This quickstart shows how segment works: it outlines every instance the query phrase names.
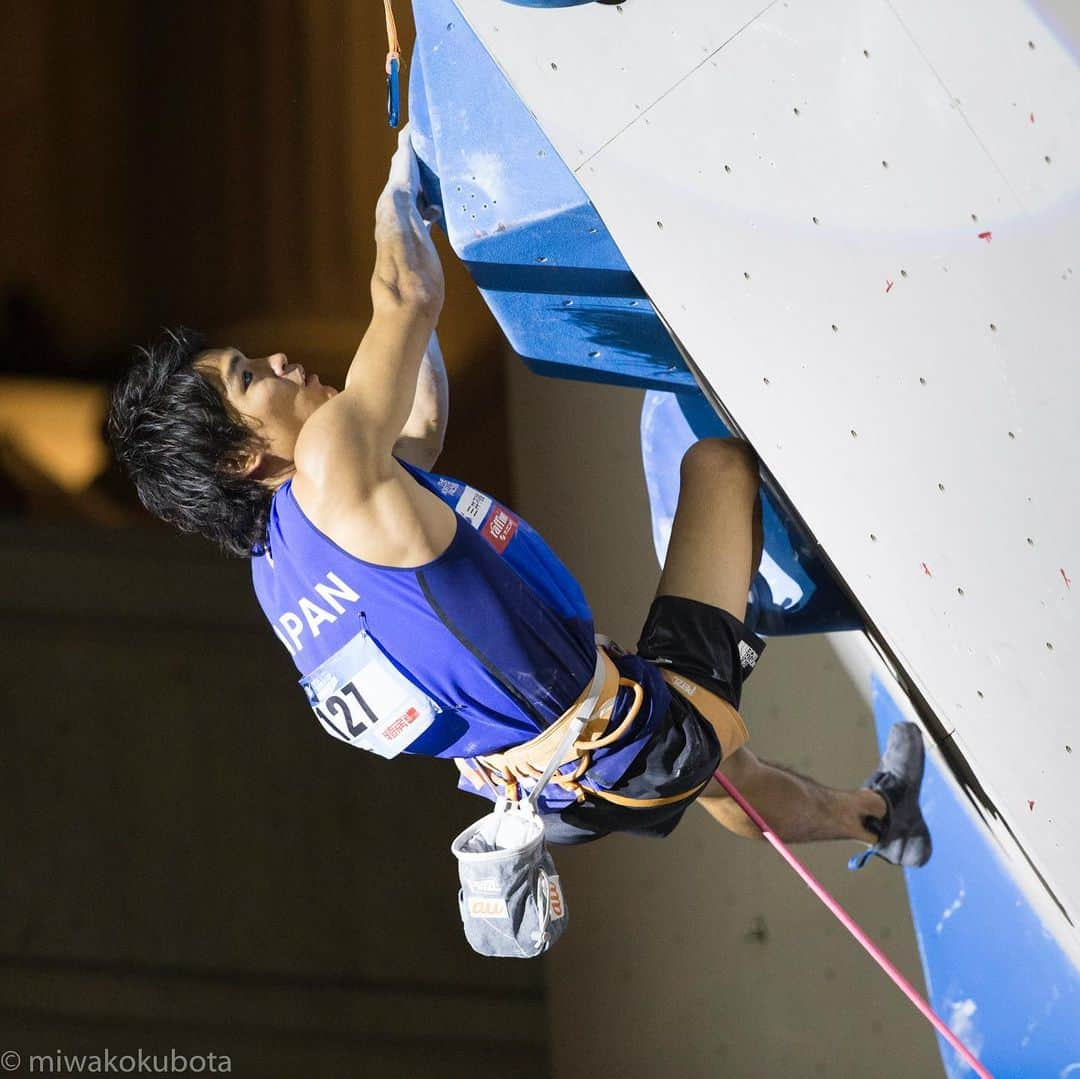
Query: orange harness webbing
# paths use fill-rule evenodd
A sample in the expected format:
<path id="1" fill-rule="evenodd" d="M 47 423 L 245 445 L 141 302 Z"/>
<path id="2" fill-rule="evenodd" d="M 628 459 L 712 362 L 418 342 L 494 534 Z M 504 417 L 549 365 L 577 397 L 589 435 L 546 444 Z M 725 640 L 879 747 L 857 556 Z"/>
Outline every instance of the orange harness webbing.
<path id="1" fill-rule="evenodd" d="M 692 799 L 704 789 L 708 780 L 686 792 L 653 798 L 633 798 L 598 788 L 588 781 L 587 774 L 595 751 L 618 742 L 629 730 L 640 709 L 645 695 L 641 685 L 631 679 L 618 677 L 618 671 L 608 655 L 601 648 L 600 659 L 604 663 L 605 684 L 584 731 L 560 766 L 576 760 L 576 766 L 571 773 L 553 775 L 550 780 L 573 794 L 579 804 L 589 794 L 606 801 L 632 808 L 652 808 Z M 456 760 L 459 770 L 478 788 L 485 782 L 498 797 L 501 786 L 510 802 L 519 800 L 522 781 L 540 779 L 550 759 L 552 746 L 558 743 L 568 724 L 573 721 L 589 693 L 587 688 L 577 702 L 544 732 L 527 742 L 502 752 L 475 758 L 475 768 L 463 759 Z M 661 672 L 670 687 L 690 702 L 715 729 L 725 759 L 748 739 L 746 727 L 738 713 L 727 701 L 683 676 L 665 670 Z M 603 733 L 610 719 L 618 689 L 625 686 L 633 689 L 634 699 L 624 718 L 611 733 Z"/>

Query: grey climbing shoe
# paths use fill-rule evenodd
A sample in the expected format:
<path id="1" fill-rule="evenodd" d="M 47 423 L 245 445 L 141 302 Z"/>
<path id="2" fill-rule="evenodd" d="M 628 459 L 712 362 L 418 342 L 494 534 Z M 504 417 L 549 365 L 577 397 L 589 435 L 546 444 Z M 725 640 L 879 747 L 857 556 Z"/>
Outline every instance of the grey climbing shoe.
<path id="1" fill-rule="evenodd" d="M 892 864 L 907 867 L 921 867 L 930 859 L 932 851 L 931 837 L 919 806 L 919 796 L 924 767 L 924 750 L 921 732 L 915 724 L 902 721 L 891 728 L 886 749 L 878 768 L 862 786 L 880 794 L 888 804 L 884 819 L 866 818 L 866 827 L 879 836 L 878 843 L 849 860 L 849 870 L 861 869 L 874 854 Z"/>

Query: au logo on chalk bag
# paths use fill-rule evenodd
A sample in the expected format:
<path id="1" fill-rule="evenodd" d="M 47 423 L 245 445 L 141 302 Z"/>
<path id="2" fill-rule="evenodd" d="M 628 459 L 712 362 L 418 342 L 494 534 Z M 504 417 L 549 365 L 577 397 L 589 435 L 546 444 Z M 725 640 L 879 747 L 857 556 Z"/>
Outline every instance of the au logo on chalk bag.
<path id="1" fill-rule="evenodd" d="M 467 902 L 468 914 L 472 917 L 490 919 L 508 919 L 509 916 L 505 899 L 500 896 L 471 896 Z"/>
<path id="2" fill-rule="evenodd" d="M 555 875 L 547 877 L 550 916 L 553 921 L 562 918 L 565 912 L 565 907 L 558 875 Z"/>

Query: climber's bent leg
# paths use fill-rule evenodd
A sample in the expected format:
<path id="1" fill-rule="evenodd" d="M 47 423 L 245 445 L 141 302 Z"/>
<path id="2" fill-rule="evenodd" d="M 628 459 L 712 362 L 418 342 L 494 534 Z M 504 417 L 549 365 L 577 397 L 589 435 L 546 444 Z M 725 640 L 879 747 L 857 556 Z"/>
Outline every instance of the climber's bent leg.
<path id="1" fill-rule="evenodd" d="M 711 438 L 698 441 L 685 453 L 680 470 L 680 493 L 665 565 L 637 647 L 638 654 L 669 672 L 678 673 L 738 708 L 745 679 L 750 676 L 766 646 L 744 623 L 750 582 L 761 558 L 762 536 L 757 456 L 745 441 Z"/>
<path id="2" fill-rule="evenodd" d="M 666 559 L 656 595 L 682 596 L 722 609 L 741 621 L 745 616 L 748 591 L 761 557 L 762 539 L 758 460 L 747 442 L 734 439 L 707 438 L 692 445 L 683 458 L 680 473 L 680 492 Z"/>

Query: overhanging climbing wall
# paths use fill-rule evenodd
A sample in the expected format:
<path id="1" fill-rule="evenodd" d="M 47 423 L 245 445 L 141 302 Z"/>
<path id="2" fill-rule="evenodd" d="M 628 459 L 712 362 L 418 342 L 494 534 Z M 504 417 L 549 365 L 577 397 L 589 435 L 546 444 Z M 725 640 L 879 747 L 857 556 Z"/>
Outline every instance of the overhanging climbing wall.
<path id="1" fill-rule="evenodd" d="M 960 0 L 944 7 L 924 0 L 777 0 L 773 3 L 630 0 L 623 6 L 517 7 L 499 0 L 456 0 L 459 8 L 585 189 L 630 267 L 731 419 L 755 447 L 847 584 L 955 766 L 965 769 L 986 814 L 1007 826 L 1068 919 L 1080 915 L 1079 809 L 1072 793 L 1080 756 L 1072 677 L 1080 656 L 1072 583 L 1080 521 L 1075 479 L 1080 458 L 1080 290 L 1080 71 L 1068 44 L 1067 4 L 1054 13 L 1016 0 Z"/>

